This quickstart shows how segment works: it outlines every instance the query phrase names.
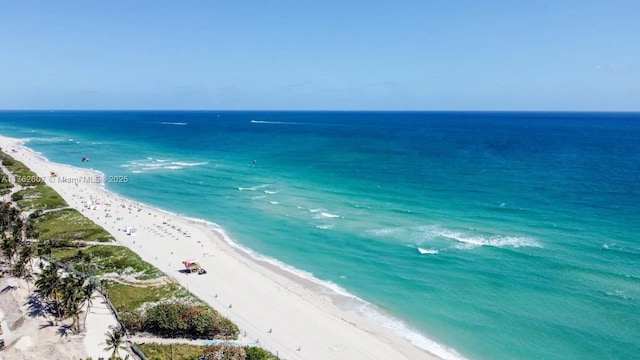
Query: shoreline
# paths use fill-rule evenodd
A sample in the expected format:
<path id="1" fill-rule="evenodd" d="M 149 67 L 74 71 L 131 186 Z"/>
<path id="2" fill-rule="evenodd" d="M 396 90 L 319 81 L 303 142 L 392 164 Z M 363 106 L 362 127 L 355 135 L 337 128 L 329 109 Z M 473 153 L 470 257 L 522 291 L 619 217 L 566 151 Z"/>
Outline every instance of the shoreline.
<path id="1" fill-rule="evenodd" d="M 129 248 L 237 324 L 244 335 L 240 338 L 256 340 L 266 349 L 288 359 L 348 359 L 364 357 L 374 359 L 462 359 L 460 355 L 410 329 L 400 320 L 377 309 L 371 304 L 347 292 L 335 284 L 317 279 L 310 274 L 233 242 L 219 225 L 206 220 L 192 218 L 129 199 L 108 190 L 104 184 L 87 182 L 46 182 L 73 207 L 112 234 L 118 244 Z M 52 171 L 69 178 L 78 178 L 102 173 L 96 170 L 74 167 L 70 165 L 53 163 L 24 144 L 29 140 L 0 136 L 0 146 L 40 176 L 46 177 Z M 209 273 L 202 276 L 180 274 L 180 260 L 197 256 Z M 128 227 L 136 228 L 135 235 L 128 235 L 123 231 Z M 105 215 L 123 212 L 119 221 Z M 383 324 L 380 319 L 394 322 L 393 327 Z M 87 197 L 91 203 L 100 205 L 87 207 Z M 177 227 L 181 232 L 171 231 Z"/>

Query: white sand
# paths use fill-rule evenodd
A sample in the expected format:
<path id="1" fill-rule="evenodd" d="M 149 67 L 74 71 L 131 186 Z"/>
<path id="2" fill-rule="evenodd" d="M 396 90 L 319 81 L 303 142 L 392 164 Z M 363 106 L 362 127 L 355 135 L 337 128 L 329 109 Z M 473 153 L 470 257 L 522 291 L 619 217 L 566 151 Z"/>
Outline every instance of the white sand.
<path id="1" fill-rule="evenodd" d="M 80 316 L 80 323 L 82 328 L 87 330 L 76 335 L 70 332 L 63 335 L 58 332 L 64 325 L 69 325 L 73 322 L 69 319 L 53 323 L 53 317 L 40 314 L 33 316 L 29 315 L 28 297 L 35 295 L 35 285 L 31 282 L 6 275 L 0 279 L 0 322 L 3 332 L 0 338 L 5 340 L 5 350 L 0 352 L 0 360 L 19 359 L 68 359 L 73 360 L 84 359 L 90 356 L 94 359 L 101 357 L 108 359 L 112 352 L 104 350 L 106 333 L 119 326 L 115 317 L 106 304 L 100 293 L 96 291 L 93 296 L 92 303 L 85 323 L 86 304 Z M 38 272 L 38 265 L 34 264 L 35 271 Z M 125 354 L 125 349 L 120 351 Z M 2 267 L 6 269 L 6 263 Z"/>
<path id="2" fill-rule="evenodd" d="M 25 280 L 6 276 L 0 279 L 0 290 L 5 290 L 0 293 L 0 307 L 3 311 L 0 315 L 3 333 L 1 338 L 5 340 L 5 349 L 0 352 L 0 360 L 38 360 L 42 359 L 61 360 L 70 360 L 85 359 L 89 354 L 83 345 L 83 335 L 64 334 L 58 332 L 62 325 L 68 325 L 72 322 L 68 320 L 54 325 L 45 316 L 30 316 L 27 301 L 29 295 L 33 294 L 33 284 L 28 284 Z"/>
<path id="3" fill-rule="evenodd" d="M 326 292 L 320 293 L 317 284 L 254 260 L 225 241 L 222 235 L 207 225 L 169 214 L 134 202 L 104 191 L 102 186 L 82 181 L 78 183 L 63 182 L 64 178 L 73 181 L 97 175 L 92 171 L 49 162 L 22 145 L 20 140 L 0 136 L 0 145 L 3 150 L 24 163 L 40 176 L 48 178 L 47 183 L 53 188 L 72 206 L 113 234 L 119 244 L 129 247 L 144 259 L 163 271 L 237 324 L 243 334 L 239 340 L 247 342 L 258 340 L 261 346 L 287 359 L 384 359 L 435 359 L 436 357 L 417 347 L 378 323 L 365 318 L 354 311 L 344 310 Z M 197 257 L 209 274 L 201 275 L 180 273 L 181 260 Z M 137 229 L 133 235 L 127 235 L 126 230 L 129 226 Z M 49 180 L 51 170 L 59 176 Z"/>
<path id="4" fill-rule="evenodd" d="M 86 329 L 85 335 L 83 341 L 86 353 L 90 355 L 93 359 L 97 359 L 101 357 L 107 359 L 111 356 L 112 351 L 104 351 L 106 346 L 105 341 L 106 337 L 105 334 L 115 328 L 119 327 L 117 320 L 106 303 L 104 298 L 98 292 L 94 292 L 92 299 L 92 303 L 86 319 L 86 323 L 81 319 L 83 325 L 83 329 Z M 124 354 L 124 349 L 120 352 Z"/>

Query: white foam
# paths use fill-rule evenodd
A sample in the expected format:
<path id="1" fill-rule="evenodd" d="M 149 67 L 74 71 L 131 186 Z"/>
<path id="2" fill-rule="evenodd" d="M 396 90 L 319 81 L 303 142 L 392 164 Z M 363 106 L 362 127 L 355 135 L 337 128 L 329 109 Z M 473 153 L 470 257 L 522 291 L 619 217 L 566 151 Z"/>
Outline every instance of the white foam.
<path id="1" fill-rule="evenodd" d="M 175 162 L 170 163 L 174 165 L 185 166 L 196 166 L 205 165 L 209 163 L 207 162 L 188 162 L 179 161 Z"/>
<path id="2" fill-rule="evenodd" d="M 261 184 L 263 185 L 259 185 L 251 187 L 238 187 L 237 189 L 240 191 L 255 191 L 261 189 L 265 187 L 270 186 L 270 184 Z"/>
<path id="3" fill-rule="evenodd" d="M 42 160 L 45 161 L 49 162 L 49 159 L 46 157 L 40 152 L 38 152 L 34 151 L 33 153 L 35 154 L 37 158 Z"/>
<path id="4" fill-rule="evenodd" d="M 270 204 L 274 205 L 278 205 L 280 203 L 277 201 L 269 201 Z"/>
<path id="5" fill-rule="evenodd" d="M 179 122 L 156 122 L 157 124 L 170 125 L 174 125 L 183 126 L 188 124 L 189 123 Z"/>
<path id="6" fill-rule="evenodd" d="M 141 164 L 139 165 L 143 165 L 147 167 L 156 168 L 160 168 L 164 166 L 161 164 L 156 163 L 152 163 L 150 164 Z"/>
<path id="7" fill-rule="evenodd" d="M 41 138 L 43 137 L 30 137 L 32 138 L 28 138 L 24 139 L 24 143 L 31 142 L 29 141 L 49 142 L 65 142 L 68 140 L 67 139 L 59 137 Z M 23 143 L 20 143 L 20 145 L 23 145 Z"/>
<path id="8" fill-rule="evenodd" d="M 265 190 L 264 193 L 269 194 L 277 194 L 277 191 L 275 191 Z"/>
<path id="9" fill-rule="evenodd" d="M 175 161 L 167 163 L 170 160 L 162 159 L 157 159 L 150 156 L 143 160 L 132 160 L 125 164 L 119 165 L 124 168 L 131 168 L 133 173 L 140 173 L 145 171 L 162 170 L 178 170 L 184 167 L 188 167 L 202 165 L 207 164 L 207 162 L 197 162 Z"/>
<path id="10" fill-rule="evenodd" d="M 251 123 L 258 124 L 269 124 L 288 125 L 301 125 L 304 123 L 294 122 L 287 122 L 271 121 L 253 120 L 251 120 Z"/>
<path id="11" fill-rule="evenodd" d="M 334 224 L 323 224 L 321 225 L 316 225 L 315 227 L 318 229 L 330 229 L 334 227 Z"/>
<path id="12" fill-rule="evenodd" d="M 606 294 L 607 295 L 609 296 L 621 298 L 627 300 L 631 298 L 622 290 L 615 290 L 613 291 L 607 291 Z"/>
<path id="13" fill-rule="evenodd" d="M 443 237 L 451 239 L 459 242 L 462 244 L 455 247 L 462 249 L 469 249 L 482 246 L 488 246 L 504 248 L 507 247 L 515 248 L 526 247 L 542 247 L 535 239 L 527 237 L 507 236 L 500 236 L 502 235 L 488 237 L 480 236 L 470 236 L 460 232 L 444 231 L 440 234 Z"/>
<path id="14" fill-rule="evenodd" d="M 368 230 L 367 232 L 375 236 L 387 236 L 395 234 L 399 232 L 400 228 L 385 228 L 383 229 L 378 229 Z"/>
<path id="15" fill-rule="evenodd" d="M 439 250 L 435 249 L 426 249 L 419 247 L 418 246 L 418 251 L 419 253 L 424 255 L 425 254 L 438 254 L 439 252 Z"/>
<path id="16" fill-rule="evenodd" d="M 380 324 L 405 338 L 418 347 L 426 350 L 444 360 L 465 360 L 466 358 L 459 354 L 454 350 L 452 349 L 437 343 L 421 334 L 419 332 L 409 328 L 405 323 L 398 319 L 384 314 L 375 308 L 370 304 L 363 301 L 364 304 L 357 309 L 358 312 L 365 317 L 374 321 Z"/>
<path id="17" fill-rule="evenodd" d="M 382 237 L 389 237 L 399 239 L 408 240 L 416 245 L 422 246 L 428 243 L 432 244 L 442 238 L 457 241 L 453 248 L 464 250 L 471 249 L 482 246 L 487 246 L 503 248 L 542 247 L 542 245 L 534 238 L 523 236 L 493 235 L 477 235 L 478 229 L 469 228 L 469 232 L 454 231 L 435 224 L 412 227 L 400 227 L 377 229 L 366 231 L 372 235 Z"/>
<path id="18" fill-rule="evenodd" d="M 321 212 L 321 216 L 323 217 L 330 218 L 339 218 L 342 216 L 338 215 L 324 212 Z"/>

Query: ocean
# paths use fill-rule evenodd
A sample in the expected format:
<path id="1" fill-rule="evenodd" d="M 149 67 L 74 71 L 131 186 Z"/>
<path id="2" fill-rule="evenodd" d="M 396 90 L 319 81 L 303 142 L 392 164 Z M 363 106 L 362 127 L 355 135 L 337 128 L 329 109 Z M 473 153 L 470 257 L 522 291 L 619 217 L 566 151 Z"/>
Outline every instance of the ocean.
<path id="1" fill-rule="evenodd" d="M 490 359 L 640 359 L 640 113 L 440 112 L 279 112 L 271 111 L 131 112 L 0 111 L 0 135 L 29 139 L 27 145 L 52 161 L 93 169 L 126 181 L 105 184 L 108 190 L 161 209 L 218 223 L 233 241 L 262 255 L 366 301 L 355 301 L 348 306 L 383 323 L 422 346 L 449 358 Z"/>

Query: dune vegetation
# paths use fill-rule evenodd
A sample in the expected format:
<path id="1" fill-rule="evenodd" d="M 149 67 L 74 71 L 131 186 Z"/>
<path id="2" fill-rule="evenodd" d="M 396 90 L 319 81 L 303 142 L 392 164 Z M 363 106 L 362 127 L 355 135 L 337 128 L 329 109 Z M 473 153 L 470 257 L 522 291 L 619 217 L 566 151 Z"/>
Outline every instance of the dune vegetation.
<path id="1" fill-rule="evenodd" d="M 81 314 L 90 305 L 92 292 L 99 289 L 114 307 L 122 326 L 122 335 L 142 332 L 163 337 L 174 337 L 213 339 L 237 339 L 240 331 L 236 325 L 199 299 L 126 247 L 110 244 L 114 239 L 107 231 L 68 205 L 54 190 L 42 182 L 32 180 L 37 178 L 31 170 L 5 153 L 0 152 L 3 167 L 10 173 L 4 175 L 0 190 L 11 195 L 12 201 L 0 202 L 0 252 L 10 267 L 12 276 L 33 280 L 38 298 L 45 305 L 44 310 L 57 319 L 72 319 L 71 330 L 76 333 L 83 333 Z M 223 354 L 231 354 L 224 359 L 276 359 L 270 352 L 257 348 L 223 345 L 218 347 L 204 346 L 191 348 L 189 358 L 217 359 Z M 150 358 L 167 358 L 165 345 L 144 344 L 139 346 L 154 354 Z M 123 339 L 119 338 L 113 354 L 118 354 Z M 38 271 L 33 267 L 40 263 Z"/>

